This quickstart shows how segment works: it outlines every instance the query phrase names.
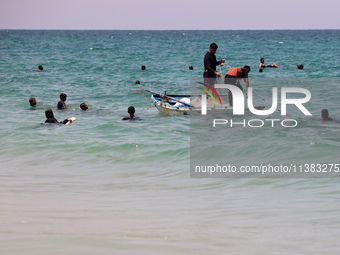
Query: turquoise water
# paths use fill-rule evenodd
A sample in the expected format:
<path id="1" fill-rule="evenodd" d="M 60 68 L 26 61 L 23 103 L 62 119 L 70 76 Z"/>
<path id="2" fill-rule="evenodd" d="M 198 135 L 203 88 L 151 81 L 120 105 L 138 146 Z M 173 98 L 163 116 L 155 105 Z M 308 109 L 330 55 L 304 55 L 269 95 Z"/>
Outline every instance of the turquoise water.
<path id="1" fill-rule="evenodd" d="M 152 106 L 144 87 L 158 92 L 185 93 L 190 92 L 190 80 L 202 77 L 203 57 L 212 41 L 218 44 L 217 59 L 225 58 L 228 65 L 217 69 L 225 73 L 229 66 L 251 65 L 250 82 L 264 96 L 270 99 L 271 92 L 259 81 L 263 78 L 278 79 L 278 83 L 287 79 L 319 79 L 323 82 L 311 85 L 312 99 L 308 107 L 314 116 L 306 118 L 292 114 L 300 123 L 299 128 L 293 130 L 275 129 L 275 134 L 247 129 L 231 131 L 233 135 L 227 139 L 233 149 L 222 154 L 236 162 L 278 162 L 294 160 L 300 162 L 320 159 L 325 162 L 338 160 L 340 143 L 338 122 L 324 123 L 320 121 L 320 109 L 327 108 L 334 119 L 340 120 L 339 100 L 340 56 L 340 30 L 320 31 L 65 31 L 32 31 L 0 30 L 0 37 L 0 125 L 0 189 L 1 193 L 0 228 L 0 250 L 2 254 L 253 254 L 338 254 L 340 250 L 339 239 L 340 188 L 338 178 L 246 178 L 198 179 L 190 178 L 190 116 L 163 116 Z M 45 121 L 44 110 L 52 108 L 58 121 L 74 116 L 78 119 L 69 126 L 50 126 L 41 124 Z M 141 121 L 134 122 L 119 121 L 126 115 L 129 105 L 134 105 Z M 266 58 L 266 64 L 277 63 L 281 69 L 268 69 L 261 73 L 256 70 L 261 57 Z M 67 110 L 57 111 L 56 106 L 61 92 L 68 94 Z M 37 98 L 38 111 L 25 110 L 32 95 Z M 78 105 L 85 101 L 90 109 L 82 113 Z M 295 70 L 297 64 L 304 64 L 305 70 Z M 36 72 L 38 65 L 44 65 L 44 71 Z M 141 65 L 147 66 L 145 71 L 140 70 Z M 192 64 L 194 71 L 187 69 Z M 211 155 L 220 152 L 212 150 Z"/>

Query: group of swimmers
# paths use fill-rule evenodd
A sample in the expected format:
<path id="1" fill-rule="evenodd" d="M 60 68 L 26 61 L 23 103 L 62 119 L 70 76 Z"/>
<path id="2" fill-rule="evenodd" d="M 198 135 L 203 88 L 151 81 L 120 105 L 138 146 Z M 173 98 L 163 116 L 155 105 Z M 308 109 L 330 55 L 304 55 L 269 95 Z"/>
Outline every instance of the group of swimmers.
<path id="1" fill-rule="evenodd" d="M 261 69 L 266 68 L 280 68 L 280 66 L 279 66 L 275 63 L 271 65 L 266 65 L 264 64 L 265 60 L 266 59 L 262 58 L 260 59 L 259 72 L 263 72 L 263 70 Z M 297 65 L 297 69 L 302 70 L 304 69 L 304 65 L 300 64 L 302 65 Z"/>
<path id="2" fill-rule="evenodd" d="M 222 75 L 216 71 L 216 66 L 225 63 L 225 59 L 221 59 L 221 60 L 217 62 L 215 54 L 218 48 L 217 43 L 211 43 L 209 50 L 204 57 L 204 73 L 203 71 L 204 82 L 206 85 L 205 89 L 209 90 L 209 86 L 213 86 L 217 77 L 219 77 Z M 247 97 L 249 85 L 248 74 L 251 70 L 250 66 L 246 65 L 242 68 L 232 68 L 226 73 L 224 81 L 225 84 L 231 84 L 236 86 L 243 91 L 243 88 L 240 83 L 240 80 L 243 79 L 246 85 L 247 91 Z M 60 100 L 57 105 L 57 108 L 61 110 L 67 109 L 65 102 L 67 99 L 67 95 L 64 93 L 60 93 Z M 54 123 L 59 122 L 54 118 L 52 109 L 47 109 L 45 113 L 47 119 L 44 123 Z M 129 116 L 124 117 L 122 120 L 132 120 L 139 119 L 139 117 L 135 116 L 135 109 L 132 105 L 128 109 Z M 259 71 L 262 72 L 262 69 L 270 67 L 275 68 L 281 68 L 276 63 L 269 65 L 264 65 L 265 59 L 263 58 L 260 59 Z M 28 108 L 33 110 L 37 108 L 36 105 L 37 104 L 36 99 L 33 97 L 29 99 L 30 106 Z M 327 109 L 323 109 L 321 115 L 324 121 L 332 120 L 332 118 L 328 118 L 329 114 Z M 233 104 L 233 98 L 230 89 L 228 93 L 229 105 L 232 106 Z M 89 108 L 86 103 L 81 103 L 80 106 L 81 110 L 85 111 Z M 72 122 L 72 119 L 66 119 L 60 123 L 64 124 L 68 122 L 68 121 Z M 296 68 L 301 70 L 305 67 L 299 64 Z M 40 65 L 38 67 L 38 71 L 42 71 L 44 66 Z M 142 71 L 146 70 L 145 64 L 140 67 Z M 189 66 L 189 70 L 193 70 L 193 66 Z M 141 83 L 138 80 L 134 83 L 139 84 Z"/>
<path id="3" fill-rule="evenodd" d="M 50 123 L 65 124 L 69 122 L 72 123 L 73 119 L 66 119 L 61 122 L 55 119 L 52 109 L 46 109 L 45 112 L 46 119 L 45 123 Z M 57 106 L 58 110 L 62 110 L 67 109 L 67 107 L 65 101 L 67 100 L 67 96 L 65 93 L 61 93 L 60 96 L 60 100 L 57 104 Z M 122 120 L 136 120 L 140 118 L 136 116 L 135 115 L 135 108 L 131 105 L 128 109 L 129 116 L 124 117 Z M 29 104 L 31 104 L 25 109 L 36 110 L 37 108 L 37 102 L 35 97 L 31 97 L 29 100 Z M 84 111 L 88 110 L 88 105 L 84 102 L 80 104 L 80 108 L 83 112 Z"/>
<path id="4" fill-rule="evenodd" d="M 65 93 L 61 93 L 60 96 L 60 100 L 57 104 L 57 108 L 60 110 L 67 109 L 66 103 L 65 102 L 67 99 L 67 95 Z M 36 110 L 37 108 L 37 102 L 35 97 L 31 97 L 30 99 L 29 97 L 29 103 L 30 105 L 25 109 Z M 86 111 L 88 109 L 88 105 L 84 102 L 80 104 L 80 106 L 81 110 Z"/>
<path id="5" fill-rule="evenodd" d="M 68 122 L 72 122 L 72 119 L 67 119 L 63 120 L 65 121 L 59 122 L 54 118 L 54 114 L 52 110 L 53 109 L 48 109 L 46 110 L 45 111 L 45 115 L 47 119 L 46 119 L 45 123 L 58 123 L 65 124 Z M 65 101 L 67 100 L 67 96 L 65 93 L 61 93 L 60 96 L 60 100 L 57 104 L 57 108 L 60 110 L 68 109 L 67 108 Z M 29 104 L 31 104 L 25 109 L 36 110 L 37 108 L 37 102 L 35 97 L 31 97 L 29 100 Z M 82 111 L 86 111 L 88 108 L 87 104 L 84 102 L 80 104 L 80 107 Z"/>
<path id="6" fill-rule="evenodd" d="M 50 123 L 65 124 L 69 122 L 71 123 L 74 120 L 70 119 L 66 119 L 61 122 L 57 121 L 54 116 L 52 109 L 46 109 L 45 112 L 46 119 L 45 123 Z M 67 109 L 66 103 L 65 103 L 67 99 L 67 95 L 65 93 L 61 93 L 60 96 L 60 100 L 57 104 L 57 108 L 58 110 L 62 110 Z M 139 120 L 140 118 L 136 116 L 135 115 L 135 108 L 131 105 L 128 109 L 129 116 L 126 116 L 120 120 Z M 36 110 L 37 108 L 37 102 L 35 97 L 31 97 L 30 99 L 29 97 L 29 103 L 30 105 L 25 109 Z M 88 105 L 84 102 L 80 104 L 80 108 L 83 112 L 84 111 L 88 110 Z M 40 65 L 39 64 L 37 72 L 45 70 L 44 69 L 42 65 Z M 141 70 L 146 70 L 146 69 L 145 65 L 141 65 Z M 136 85 L 138 83 L 139 85 L 139 81 L 136 81 Z"/>

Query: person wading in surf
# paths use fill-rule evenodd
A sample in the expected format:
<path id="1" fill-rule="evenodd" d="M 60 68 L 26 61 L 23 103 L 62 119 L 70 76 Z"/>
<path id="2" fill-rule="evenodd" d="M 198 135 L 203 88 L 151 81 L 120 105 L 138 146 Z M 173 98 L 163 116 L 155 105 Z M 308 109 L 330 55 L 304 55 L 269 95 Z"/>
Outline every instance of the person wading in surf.
<path id="1" fill-rule="evenodd" d="M 220 63 L 225 63 L 225 59 L 220 59 L 222 60 L 218 61 L 217 62 L 215 54 L 218 48 L 217 44 L 215 43 L 211 43 L 210 46 L 209 51 L 205 54 L 204 59 L 204 73 L 203 71 L 204 82 L 210 85 L 214 85 L 216 78 L 216 77 L 220 77 L 222 75 L 218 72 L 216 72 L 216 66 L 222 64 Z M 208 86 L 207 85 L 204 89 L 209 90 Z"/>
<path id="2" fill-rule="evenodd" d="M 251 69 L 249 65 L 248 67 L 247 65 L 242 68 L 232 68 L 226 73 L 224 83 L 234 85 L 241 89 L 243 92 L 243 88 L 240 83 L 240 79 L 244 79 L 245 84 L 246 82 L 247 94 L 246 94 L 248 97 L 248 89 L 249 85 L 248 74 L 249 73 Z M 228 96 L 229 98 L 229 105 L 232 106 L 233 106 L 233 99 L 231 91 L 229 90 Z"/>

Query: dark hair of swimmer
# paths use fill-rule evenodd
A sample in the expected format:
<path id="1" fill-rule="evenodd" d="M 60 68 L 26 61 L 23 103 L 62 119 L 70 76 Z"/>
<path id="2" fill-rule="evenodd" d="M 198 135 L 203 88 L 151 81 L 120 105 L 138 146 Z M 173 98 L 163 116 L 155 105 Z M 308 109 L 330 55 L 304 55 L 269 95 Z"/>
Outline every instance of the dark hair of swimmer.
<path id="1" fill-rule="evenodd" d="M 324 109 L 321 111 L 322 121 L 329 121 L 334 119 L 330 118 L 329 117 L 329 113 L 327 109 Z"/>
<path id="2" fill-rule="evenodd" d="M 141 68 L 141 70 L 145 70 L 146 69 L 145 65 L 142 65 Z"/>
<path id="3" fill-rule="evenodd" d="M 210 46 L 211 49 L 217 49 L 218 47 L 216 43 L 211 43 Z"/>
<path id="4" fill-rule="evenodd" d="M 42 71 L 43 70 L 43 66 L 41 65 L 39 65 L 38 68 L 39 71 Z"/>
<path id="5" fill-rule="evenodd" d="M 138 80 L 134 83 L 136 84 L 140 84 L 140 81 Z"/>
<path id="6" fill-rule="evenodd" d="M 132 106 L 131 105 L 128 109 L 128 113 L 131 115 L 134 115 L 135 111 L 135 108 Z"/>
<path id="7" fill-rule="evenodd" d="M 31 106 L 35 106 L 37 103 L 35 98 L 33 97 L 32 96 L 29 100 L 29 102 Z"/>
<path id="8" fill-rule="evenodd" d="M 46 118 L 54 118 L 54 115 L 52 110 L 51 109 L 47 109 L 46 111 L 45 109 L 45 114 Z"/>
<path id="9" fill-rule="evenodd" d="M 189 70 L 194 70 L 193 67 L 194 66 L 189 66 Z"/>
<path id="10" fill-rule="evenodd" d="M 246 65 L 243 67 L 243 68 L 249 71 L 248 72 L 248 74 L 251 70 L 250 66 Z"/>
<path id="11" fill-rule="evenodd" d="M 261 64 L 263 59 L 264 62 L 264 58 L 261 58 L 260 60 Z"/>
<path id="12" fill-rule="evenodd" d="M 62 101 L 66 101 L 67 97 L 68 96 L 64 93 L 62 93 L 60 94 L 60 98 Z"/>
<path id="13" fill-rule="evenodd" d="M 82 103 L 81 102 L 80 107 L 83 111 L 85 111 L 89 108 L 88 107 L 86 103 Z"/>
<path id="14" fill-rule="evenodd" d="M 303 70 L 304 66 L 302 65 L 297 65 L 297 69 Z"/>
<path id="15" fill-rule="evenodd" d="M 66 119 L 62 122 L 58 122 L 54 117 L 54 115 L 52 109 L 49 109 L 45 110 L 45 115 L 47 119 L 46 119 L 45 123 L 58 123 L 65 124 L 70 120 Z"/>
<path id="16" fill-rule="evenodd" d="M 328 117 L 329 115 L 328 109 L 323 109 L 321 113 L 322 116 Z"/>

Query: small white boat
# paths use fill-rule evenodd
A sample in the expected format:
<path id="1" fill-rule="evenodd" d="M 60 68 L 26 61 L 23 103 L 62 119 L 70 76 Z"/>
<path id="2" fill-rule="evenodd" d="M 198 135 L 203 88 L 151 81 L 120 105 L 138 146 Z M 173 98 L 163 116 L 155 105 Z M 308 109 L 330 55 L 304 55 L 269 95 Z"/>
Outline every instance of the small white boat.
<path id="1" fill-rule="evenodd" d="M 201 109 L 200 96 L 183 95 L 171 94 L 167 95 L 159 94 L 151 91 L 147 91 L 153 93 L 152 97 L 151 97 L 156 107 L 160 113 L 164 113 L 168 115 L 184 115 L 197 114 L 201 114 Z M 207 113 L 232 113 L 234 107 L 227 105 L 217 106 L 211 101 L 210 105 L 208 99 L 207 109 Z M 261 110 L 265 108 L 265 106 L 256 106 L 255 109 Z"/>

